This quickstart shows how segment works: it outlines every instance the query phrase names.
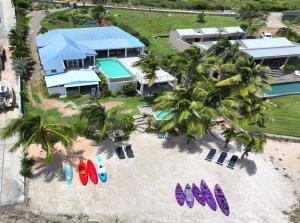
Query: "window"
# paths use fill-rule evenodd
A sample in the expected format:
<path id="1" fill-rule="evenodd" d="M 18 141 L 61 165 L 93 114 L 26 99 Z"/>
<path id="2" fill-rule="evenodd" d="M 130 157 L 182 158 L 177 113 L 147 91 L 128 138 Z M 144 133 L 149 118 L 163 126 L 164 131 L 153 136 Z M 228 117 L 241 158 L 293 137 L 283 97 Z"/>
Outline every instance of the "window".
<path id="1" fill-rule="evenodd" d="M 56 69 L 54 69 L 49 72 L 53 73 L 56 73 Z"/>
<path id="2" fill-rule="evenodd" d="M 68 59 L 67 64 L 69 68 L 74 67 L 78 67 L 78 60 L 69 60 Z"/>

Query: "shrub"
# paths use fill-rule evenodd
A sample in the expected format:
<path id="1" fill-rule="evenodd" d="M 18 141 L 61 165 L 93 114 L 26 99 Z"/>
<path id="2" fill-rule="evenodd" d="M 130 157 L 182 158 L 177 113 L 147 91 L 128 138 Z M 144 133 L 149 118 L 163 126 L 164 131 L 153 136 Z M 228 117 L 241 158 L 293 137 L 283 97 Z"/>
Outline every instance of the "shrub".
<path id="1" fill-rule="evenodd" d="M 136 83 L 135 83 L 132 82 L 128 84 L 123 86 L 121 90 L 121 94 L 128 96 L 135 96 L 137 93 L 137 87 Z"/>
<path id="2" fill-rule="evenodd" d="M 283 71 L 286 73 L 290 73 L 296 71 L 294 70 L 299 70 L 300 69 L 300 65 L 294 64 L 285 64 L 283 68 Z"/>
<path id="3" fill-rule="evenodd" d="M 124 131 L 125 135 L 125 138 L 128 138 L 131 132 L 135 130 L 135 125 L 134 127 L 133 121 L 134 121 L 132 116 L 128 114 L 120 113 L 118 115 L 114 117 L 113 124 L 111 127 L 112 130 L 116 129 L 120 129 Z"/>
<path id="4" fill-rule="evenodd" d="M 108 86 L 106 78 L 100 73 L 98 73 L 98 75 L 101 81 L 99 85 L 99 89 L 101 94 L 101 98 L 102 96 L 103 98 L 112 96 L 112 92 L 108 89 Z"/>
<path id="5" fill-rule="evenodd" d="M 85 138 L 93 139 L 94 135 L 95 128 L 87 125 L 86 123 L 81 121 L 78 121 L 74 123 L 73 126 L 74 131 L 80 136 L 87 137 Z"/>
<path id="6" fill-rule="evenodd" d="M 199 14 L 197 17 L 197 22 L 202 23 L 206 22 L 205 21 L 205 14 L 201 13 L 203 14 Z"/>

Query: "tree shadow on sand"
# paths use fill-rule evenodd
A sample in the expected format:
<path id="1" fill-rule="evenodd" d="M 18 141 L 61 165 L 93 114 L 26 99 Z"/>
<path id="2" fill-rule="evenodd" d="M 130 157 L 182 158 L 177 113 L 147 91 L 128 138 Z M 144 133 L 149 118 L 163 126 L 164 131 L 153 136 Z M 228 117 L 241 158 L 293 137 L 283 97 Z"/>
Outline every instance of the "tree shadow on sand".
<path id="1" fill-rule="evenodd" d="M 199 152 L 197 153 L 202 153 L 203 151 L 203 147 L 209 148 L 216 147 L 223 149 L 225 145 L 225 143 L 222 138 L 215 135 L 210 134 L 212 133 L 208 133 L 204 136 L 196 140 L 192 140 L 188 141 L 186 137 L 182 136 L 170 137 L 170 139 L 161 139 L 165 141 L 163 141 L 163 148 L 168 149 L 178 148 L 180 152 L 187 152 L 193 154 Z"/>
<path id="2" fill-rule="evenodd" d="M 46 159 L 42 158 L 36 158 L 33 173 L 34 178 L 36 178 L 43 177 L 45 182 L 50 182 L 55 178 L 59 180 L 60 181 L 64 181 L 64 176 L 63 165 L 66 161 L 70 162 L 73 167 L 77 167 L 77 160 L 80 159 L 84 159 L 83 155 L 84 151 L 80 150 L 81 151 L 70 151 L 66 154 L 62 151 L 58 151 L 54 154 L 53 161 L 49 162 Z M 73 168 L 73 170 L 77 171 L 77 168 Z"/>
<path id="3" fill-rule="evenodd" d="M 253 175 L 257 172 L 257 168 L 256 164 L 254 160 L 252 160 L 245 158 L 247 159 L 240 159 L 237 161 L 237 165 L 241 168 L 240 169 L 246 168 L 246 172 L 247 172 L 249 176 Z"/>
<path id="4" fill-rule="evenodd" d="M 108 159 L 112 158 L 115 152 L 115 149 L 119 146 L 129 145 L 128 144 L 126 141 L 113 142 L 109 140 L 104 140 L 106 141 L 102 141 L 97 147 L 96 153 L 97 155 L 102 154 L 102 155 L 105 154 L 107 159 Z"/>

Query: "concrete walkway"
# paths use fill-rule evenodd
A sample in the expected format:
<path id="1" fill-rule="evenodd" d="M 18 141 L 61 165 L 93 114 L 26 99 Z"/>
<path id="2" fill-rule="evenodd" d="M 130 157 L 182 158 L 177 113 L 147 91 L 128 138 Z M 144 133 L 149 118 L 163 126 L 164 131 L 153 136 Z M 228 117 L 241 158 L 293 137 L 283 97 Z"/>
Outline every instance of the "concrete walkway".
<path id="1" fill-rule="evenodd" d="M 11 146 L 15 143 L 17 139 L 16 137 L 12 137 L 4 140 L 0 139 L 0 206 L 9 204 L 13 204 L 24 200 L 23 192 L 24 190 L 22 177 L 19 175 L 20 165 L 20 149 L 18 152 L 12 153 L 8 151 Z M 7 60 L 5 64 L 5 70 L 1 72 L 1 79 L 10 82 L 15 92 L 16 101 L 16 105 L 14 109 L 4 113 L 0 113 L 0 129 L 6 126 L 12 118 L 13 119 L 17 118 L 22 115 L 20 109 L 20 92 L 19 79 L 15 77 L 15 73 L 12 69 L 9 48 L 9 43 L 7 37 L 11 28 L 13 28 L 15 24 L 14 8 L 12 6 L 11 1 L 7 0 L 0 0 L 0 13 L 1 17 L 0 34 L 0 44 L 2 44 L 7 54 Z"/>

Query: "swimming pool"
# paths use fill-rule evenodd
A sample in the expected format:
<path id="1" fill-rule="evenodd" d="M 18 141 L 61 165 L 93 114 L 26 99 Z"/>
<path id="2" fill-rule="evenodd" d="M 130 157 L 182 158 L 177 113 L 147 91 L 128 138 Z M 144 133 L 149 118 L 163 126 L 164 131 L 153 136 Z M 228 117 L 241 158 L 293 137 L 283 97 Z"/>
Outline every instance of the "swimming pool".
<path id="1" fill-rule="evenodd" d="M 276 96 L 292 94 L 300 93 L 300 82 L 295 82 L 291 83 L 287 83 L 277 84 L 272 85 L 272 91 L 268 90 L 269 89 L 264 89 L 264 93 L 268 96 L 273 97 L 271 96 Z"/>
<path id="2" fill-rule="evenodd" d="M 169 117 L 167 117 L 171 112 L 171 110 L 166 110 L 162 111 L 159 111 L 154 114 L 155 119 L 158 120 L 163 120 L 170 119 L 170 115 Z"/>
<path id="3" fill-rule="evenodd" d="M 105 75 L 109 78 L 121 78 L 132 77 L 132 73 L 122 64 L 116 59 L 112 58 L 107 58 L 109 59 L 99 59 L 97 60 L 97 64 L 101 69 Z"/>

